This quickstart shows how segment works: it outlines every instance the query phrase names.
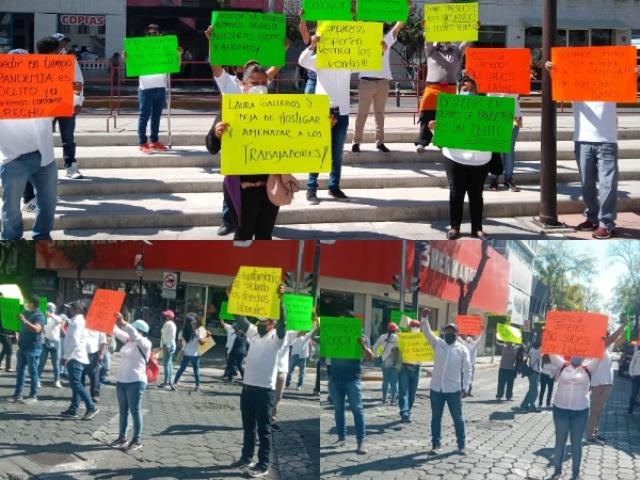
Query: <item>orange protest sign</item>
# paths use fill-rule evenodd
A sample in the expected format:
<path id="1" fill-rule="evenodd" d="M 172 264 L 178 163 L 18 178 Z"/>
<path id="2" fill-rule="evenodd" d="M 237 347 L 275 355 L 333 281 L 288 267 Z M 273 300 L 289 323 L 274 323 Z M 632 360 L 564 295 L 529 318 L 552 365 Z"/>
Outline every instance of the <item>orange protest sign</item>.
<path id="1" fill-rule="evenodd" d="M 551 311 L 547 314 L 542 343 L 542 353 L 595 358 L 601 358 L 604 352 L 605 344 L 603 338 L 606 334 L 608 322 L 608 317 L 599 313 L 581 312 Z"/>
<path id="2" fill-rule="evenodd" d="M 73 115 L 74 55 L 3 55 L 0 58 L 0 119 L 59 117 L 69 117 Z"/>
<path id="3" fill-rule="evenodd" d="M 120 312 L 126 295 L 124 292 L 104 289 L 97 289 L 94 296 L 88 311 L 86 319 L 86 327 L 93 330 L 110 334 L 113 332 L 115 321 L 115 313 Z"/>
<path id="4" fill-rule="evenodd" d="M 466 69 L 468 73 L 477 83 L 479 93 L 486 93 L 490 92 L 501 93 L 530 94 L 530 66 L 531 58 L 530 49 L 522 48 L 469 48 L 466 52 Z"/>
<path id="5" fill-rule="evenodd" d="M 458 315 L 456 318 L 456 322 L 460 334 L 477 335 L 482 335 L 483 326 L 482 317 L 475 315 Z"/>
<path id="6" fill-rule="evenodd" d="M 552 62 L 554 66 L 552 72 L 553 100 L 563 101 L 637 102 L 637 78 L 634 71 L 636 64 L 637 49 L 632 46 L 613 46 L 611 47 L 565 47 L 552 49 Z"/>

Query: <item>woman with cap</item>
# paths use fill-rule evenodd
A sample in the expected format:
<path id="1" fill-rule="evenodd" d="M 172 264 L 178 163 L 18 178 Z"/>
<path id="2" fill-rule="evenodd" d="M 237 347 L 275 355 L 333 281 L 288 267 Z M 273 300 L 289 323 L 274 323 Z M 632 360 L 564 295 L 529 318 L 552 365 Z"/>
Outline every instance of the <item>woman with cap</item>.
<path id="1" fill-rule="evenodd" d="M 387 402 L 387 393 L 390 386 L 391 390 L 391 397 L 390 404 L 395 406 L 398 392 L 398 375 L 402 366 L 399 354 L 397 333 L 400 328 L 394 323 L 390 321 L 387 325 L 387 333 L 380 336 L 373 346 L 373 351 L 376 355 L 376 363 L 379 363 L 382 369 L 383 376 L 382 391 L 382 402 L 384 406 Z"/>
<path id="2" fill-rule="evenodd" d="M 200 360 L 199 345 L 205 344 L 205 339 L 212 335 L 203 327 L 198 325 L 199 322 L 195 313 L 187 313 L 184 327 L 181 331 L 178 338 L 179 347 L 183 350 L 183 357 L 180 367 L 170 388 L 175 391 L 179 380 L 190 362 L 193 369 L 195 381 L 195 391 L 199 391 L 200 382 L 199 369 Z"/>
<path id="3" fill-rule="evenodd" d="M 166 387 L 171 385 L 171 379 L 173 375 L 173 355 L 176 349 L 176 338 L 177 328 L 174 321 L 175 315 L 172 310 L 167 310 L 161 313 L 165 321 L 161 330 L 161 344 L 164 375 L 164 380 L 160 387 Z"/>
<path id="4" fill-rule="evenodd" d="M 137 320 L 130 325 L 119 312 L 115 314 L 117 323 L 114 329 L 114 336 L 124 344 L 120 350 L 121 360 L 116 376 L 116 390 L 119 408 L 119 436 L 111 445 L 116 448 L 122 448 L 126 451 L 133 451 L 142 447 L 141 438 L 143 423 L 141 406 L 143 394 L 147 384 L 146 365 L 151 353 L 152 344 L 146 337 L 149 331 L 149 325 L 144 320 Z M 133 435 L 131 442 L 127 444 L 128 417 L 130 412 L 133 419 Z"/>
<path id="5" fill-rule="evenodd" d="M 60 341 L 61 331 L 61 327 L 63 322 L 62 317 L 56 314 L 56 305 L 48 301 L 46 313 L 46 323 L 44 329 L 45 336 L 42 353 L 40 358 L 39 369 L 39 378 L 41 378 L 48 356 L 50 355 L 54 376 L 54 386 L 57 388 L 62 388 L 60 381 L 60 367 L 61 345 Z"/>

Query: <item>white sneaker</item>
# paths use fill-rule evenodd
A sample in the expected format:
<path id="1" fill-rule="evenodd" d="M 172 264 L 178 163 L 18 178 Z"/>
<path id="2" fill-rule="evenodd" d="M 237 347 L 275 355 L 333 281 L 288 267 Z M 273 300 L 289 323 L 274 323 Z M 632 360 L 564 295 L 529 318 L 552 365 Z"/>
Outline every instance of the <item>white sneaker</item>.
<path id="1" fill-rule="evenodd" d="M 424 153 L 425 151 L 425 147 L 422 145 L 417 145 L 416 150 L 417 153 Z"/>
<path id="2" fill-rule="evenodd" d="M 41 388 L 42 386 L 40 381 L 38 381 L 37 386 L 37 388 Z"/>
<path id="3" fill-rule="evenodd" d="M 56 381 L 54 384 L 54 387 L 57 388 L 62 388 L 61 382 L 60 381 Z"/>
<path id="4" fill-rule="evenodd" d="M 81 179 L 84 177 L 83 176 L 79 170 L 77 163 L 73 163 L 68 167 L 66 167 L 66 176 L 67 178 L 76 179 Z"/>
<path id="5" fill-rule="evenodd" d="M 35 213 L 37 206 L 35 197 L 28 202 L 23 204 L 22 209 L 23 212 L 31 213 Z"/>

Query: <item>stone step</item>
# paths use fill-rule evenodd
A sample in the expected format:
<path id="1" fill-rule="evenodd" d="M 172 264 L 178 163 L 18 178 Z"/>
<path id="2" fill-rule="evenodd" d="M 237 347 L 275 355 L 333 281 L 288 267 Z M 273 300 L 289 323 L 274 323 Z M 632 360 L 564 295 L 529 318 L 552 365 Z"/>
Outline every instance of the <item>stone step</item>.
<path id="1" fill-rule="evenodd" d="M 179 194 L 161 194 L 95 195 L 91 196 L 63 195 L 59 197 L 54 230 L 83 229 L 112 230 L 122 228 L 154 229 L 211 226 L 219 225 L 221 218 L 222 193 L 183 193 Z M 413 221 L 430 221 L 447 219 L 449 212 L 448 202 L 449 190 L 443 187 L 412 188 L 359 189 L 346 192 L 352 197 L 350 202 L 340 202 L 330 199 L 325 191 L 320 192 L 321 204 L 313 207 L 307 203 L 303 192 L 297 195 L 292 205 L 282 208 L 276 222 L 280 225 L 325 223 Z M 485 194 L 485 217 L 513 217 L 532 216 L 539 213 L 540 193 L 538 185 L 526 186 L 520 194 L 504 191 Z M 580 199 L 580 184 L 574 182 L 558 184 L 558 210 L 559 214 L 580 213 L 585 206 Z M 620 212 L 640 210 L 640 180 L 626 180 L 619 183 L 619 208 Z M 33 222 L 33 214 L 25 215 L 25 228 L 30 230 Z"/>
<path id="2" fill-rule="evenodd" d="M 137 193 L 142 194 L 203 193 L 207 192 L 214 193 L 222 191 L 223 177 L 217 168 L 205 167 L 183 167 L 179 168 L 141 168 L 83 169 L 84 180 L 71 180 L 64 177 L 64 173 L 60 171 L 59 195 L 82 195 L 87 196 Z M 342 172 L 341 186 L 346 189 L 445 187 L 448 185 L 443 163 L 426 163 L 354 165 L 344 165 Z M 538 163 L 528 162 L 517 162 L 514 174 L 518 185 L 539 184 L 540 174 L 540 167 Z M 568 160 L 558 162 L 558 182 L 578 182 L 580 178 L 575 161 Z M 640 180 L 640 159 L 625 159 L 620 161 L 620 180 Z M 328 175 L 324 174 L 320 176 L 320 188 L 327 188 Z M 304 189 L 307 175 L 298 173 L 297 177 Z"/>
<path id="3" fill-rule="evenodd" d="M 210 156 L 203 144 L 199 146 L 177 146 L 170 151 L 146 155 L 141 153 L 137 146 L 77 147 L 76 155 L 81 169 L 126 168 L 213 167 L 219 167 L 220 155 Z M 442 161 L 443 156 L 439 149 L 431 145 L 424 153 L 418 154 L 412 144 L 389 144 L 393 151 L 387 155 L 376 151 L 373 145 L 363 145 L 361 153 L 352 154 L 350 145 L 346 144 L 343 160 L 344 165 L 355 164 L 428 162 Z M 523 162 L 540 162 L 541 142 L 526 141 L 516 143 L 516 160 Z M 619 144 L 620 158 L 640 158 L 640 140 L 621 140 Z M 570 141 L 559 141 L 557 160 L 575 160 L 574 143 Z M 61 148 L 56 148 L 59 168 L 63 166 Z"/>

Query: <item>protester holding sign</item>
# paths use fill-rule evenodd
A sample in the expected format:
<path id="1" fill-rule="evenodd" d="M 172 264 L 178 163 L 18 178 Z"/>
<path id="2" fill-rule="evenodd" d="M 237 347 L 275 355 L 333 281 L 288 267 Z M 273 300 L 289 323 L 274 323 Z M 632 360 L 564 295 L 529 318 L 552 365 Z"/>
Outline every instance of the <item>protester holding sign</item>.
<path id="1" fill-rule="evenodd" d="M 192 313 L 188 313 L 185 319 L 183 328 L 178 337 L 178 346 L 183 352 L 183 357 L 178 371 L 170 388 L 175 391 L 178 387 L 178 382 L 190 362 L 194 374 L 195 384 L 195 391 L 199 391 L 200 385 L 200 377 L 199 373 L 200 363 L 200 353 L 197 345 L 204 345 L 205 339 L 211 335 L 204 327 L 200 326 L 196 314 Z"/>
<path id="2" fill-rule="evenodd" d="M 496 340 L 496 345 L 502 347 L 501 357 L 498 375 L 498 381 L 496 397 L 497 400 L 502 400 L 505 393 L 505 385 L 506 387 L 506 400 L 511 402 L 513 395 L 513 386 L 516 375 L 517 347 L 512 343 L 503 343 Z"/>
<path id="3" fill-rule="evenodd" d="M 384 406 L 387 402 L 387 394 L 390 386 L 391 392 L 391 397 L 390 404 L 395 406 L 398 395 L 398 375 L 402 365 L 397 343 L 398 341 L 397 333 L 400 328 L 394 323 L 390 321 L 387 325 L 387 333 L 380 336 L 374 344 L 372 348 L 376 356 L 376 361 L 381 367 L 383 376 L 382 387 L 382 403 Z"/>
<path id="4" fill-rule="evenodd" d="M 399 384 L 398 395 L 399 413 L 403 422 L 410 423 L 411 421 L 412 408 L 414 404 L 419 382 L 421 370 L 421 362 L 413 361 L 402 355 L 401 362 L 401 368 L 399 374 Z M 419 321 L 415 320 L 411 320 L 408 324 L 410 332 L 415 334 L 421 332 L 421 326 Z M 404 314 L 401 320 L 406 321 Z"/>
<path id="5" fill-rule="evenodd" d="M 124 344 L 120 350 L 121 360 L 116 376 L 116 388 L 119 410 L 119 437 L 110 445 L 115 448 L 122 448 L 128 452 L 142 448 L 141 437 L 143 425 L 142 408 L 142 398 L 148 382 L 147 373 L 147 364 L 152 352 L 152 345 L 147 336 L 149 332 L 149 325 L 144 320 L 136 320 L 130 325 L 119 312 L 115 314 L 117 323 L 113 331 L 116 338 Z M 130 413 L 133 420 L 133 435 L 131 440 L 127 445 L 128 417 Z"/>
<path id="6" fill-rule="evenodd" d="M 54 377 L 54 386 L 61 389 L 60 376 L 61 342 L 60 337 L 63 320 L 61 316 L 56 314 L 56 305 L 51 302 L 47 303 L 46 318 L 46 323 L 44 327 L 44 332 L 45 336 L 43 345 L 43 349 L 40 360 L 39 369 L 39 378 L 42 378 L 42 373 L 46 364 L 47 358 L 50 354 Z"/>
<path id="7" fill-rule="evenodd" d="M 171 310 L 167 309 L 161 313 L 164 320 L 164 323 L 161 330 L 161 335 L 160 346 L 162 350 L 162 355 L 164 374 L 164 380 L 160 387 L 167 387 L 171 385 L 171 379 L 173 375 L 173 356 L 176 350 L 176 339 L 177 327 L 175 323 L 175 313 Z"/>
<path id="8" fill-rule="evenodd" d="M 309 333 L 299 332 L 297 334 L 297 338 L 294 339 L 291 344 L 291 358 L 290 365 L 286 381 L 286 387 L 290 386 L 293 373 L 298 366 L 299 372 L 297 387 L 298 391 L 302 390 L 304 380 L 306 365 L 308 359 L 310 355 L 310 345 L 318 329 L 317 318 L 316 316 L 315 319 L 313 328 Z"/>
<path id="9" fill-rule="evenodd" d="M 441 151 L 446 158 L 445 167 L 450 190 L 449 206 L 450 214 L 450 228 L 447 233 L 447 239 L 454 240 L 460 238 L 460 230 L 463 217 L 465 195 L 469 195 L 469 208 L 471 220 L 471 236 L 483 240 L 489 238 L 483 231 L 482 223 L 483 217 L 483 189 L 489 170 L 489 163 L 491 159 L 491 152 L 457 149 L 445 147 Z M 477 86 L 474 80 L 469 77 L 463 77 L 460 82 L 460 95 L 477 95 Z M 436 121 L 432 120 L 427 126 L 431 129 L 437 128 Z"/>
<path id="10" fill-rule="evenodd" d="M 328 186 L 330 196 L 337 200 L 348 200 L 347 196 L 340 188 L 340 183 L 343 152 L 349 123 L 350 101 L 350 85 L 351 71 L 342 69 L 323 69 L 317 67 L 316 49 L 321 39 L 319 35 L 314 35 L 309 46 L 301 53 L 298 62 L 301 66 L 317 73 L 317 84 L 316 93 L 322 95 L 328 95 L 330 99 L 331 133 L 332 143 L 331 147 L 332 159 L 331 171 Z M 311 205 L 318 205 L 319 201 L 317 196 L 318 184 L 318 173 L 311 173 L 308 178 L 306 199 Z"/>
<path id="11" fill-rule="evenodd" d="M 552 463 L 555 472 L 551 478 L 556 479 L 561 476 L 565 445 L 569 436 L 571 444 L 572 476 L 573 480 L 579 478 L 582 453 L 582 440 L 589 415 L 591 378 L 599 363 L 597 359 L 584 363 L 582 357 L 571 357 L 570 362 L 566 362 L 560 355 L 550 355 L 550 359 L 554 366 L 559 369 L 557 376 L 557 389 L 553 404 L 553 417 L 556 433 L 556 440 Z"/>
<path id="12" fill-rule="evenodd" d="M 469 383 L 469 387 L 467 393 L 468 396 L 472 396 L 472 386 L 475 374 L 475 370 L 477 358 L 478 347 L 482 337 L 481 335 L 477 335 L 477 338 L 471 335 L 468 335 L 462 340 L 466 346 L 469 352 L 471 368 L 471 373 Z"/>

